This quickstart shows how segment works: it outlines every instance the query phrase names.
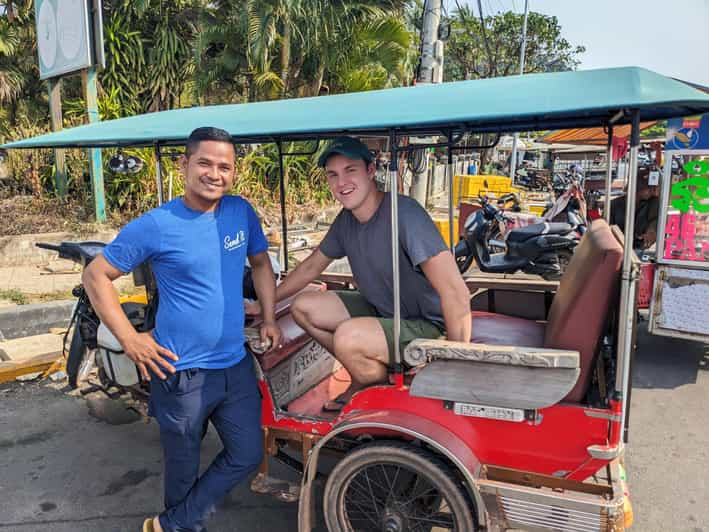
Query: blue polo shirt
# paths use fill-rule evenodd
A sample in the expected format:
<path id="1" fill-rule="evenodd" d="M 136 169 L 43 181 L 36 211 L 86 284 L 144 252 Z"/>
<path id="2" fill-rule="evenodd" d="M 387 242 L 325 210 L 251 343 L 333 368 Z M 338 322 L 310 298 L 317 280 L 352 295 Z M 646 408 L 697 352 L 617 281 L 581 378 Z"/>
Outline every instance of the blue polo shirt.
<path id="1" fill-rule="evenodd" d="M 156 341 L 176 354 L 180 359 L 174 364 L 177 370 L 192 368 L 216 369 L 229 367 L 239 362 L 245 356 L 244 341 L 244 311 L 242 282 L 246 258 L 267 251 L 267 243 L 257 216 L 250 204 L 240 196 L 224 196 L 214 212 L 193 211 L 179 198 L 148 212 L 126 225 L 113 242 L 104 248 L 103 255 L 110 264 L 127 274 L 145 261 L 149 261 L 156 278 L 159 296 L 159 302 L 154 335 Z"/>

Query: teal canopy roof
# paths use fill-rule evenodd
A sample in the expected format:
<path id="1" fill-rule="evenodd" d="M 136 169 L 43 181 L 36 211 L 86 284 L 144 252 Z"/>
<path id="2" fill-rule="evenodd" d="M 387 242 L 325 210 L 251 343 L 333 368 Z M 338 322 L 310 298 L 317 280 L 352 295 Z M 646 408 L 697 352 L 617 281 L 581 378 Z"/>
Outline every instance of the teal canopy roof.
<path id="1" fill-rule="evenodd" d="M 709 96 L 683 83 L 640 68 L 621 68 L 539 74 L 406 87 L 374 91 L 289 100 L 188 108 L 147 114 L 87 125 L 8 143 L 3 148 L 140 146 L 156 144 L 181 145 L 195 127 L 212 126 L 224 129 L 233 135 L 236 142 L 268 142 L 273 140 L 326 137 L 344 133 L 363 134 L 385 134 L 394 127 L 399 133 L 422 134 L 438 132 L 442 128 L 452 126 L 458 130 L 504 132 L 604 125 L 620 110 L 639 109 L 641 121 L 709 113 Z M 630 117 L 627 113 L 616 123 L 629 123 Z"/>

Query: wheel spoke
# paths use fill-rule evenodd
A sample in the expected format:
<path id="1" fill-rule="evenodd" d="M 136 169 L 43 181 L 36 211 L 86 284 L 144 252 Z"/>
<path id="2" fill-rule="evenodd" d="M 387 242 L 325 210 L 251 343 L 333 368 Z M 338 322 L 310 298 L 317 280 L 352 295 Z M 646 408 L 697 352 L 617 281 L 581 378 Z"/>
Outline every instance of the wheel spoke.
<path id="1" fill-rule="evenodd" d="M 442 526 L 446 527 L 450 530 L 453 530 L 454 524 L 453 516 L 449 514 L 444 514 L 439 517 L 434 517 L 440 514 L 434 514 L 434 516 L 428 518 L 426 517 L 415 517 L 409 522 L 420 523 L 425 523 L 433 525 Z"/>
<path id="2" fill-rule="evenodd" d="M 408 460 L 406 452 L 398 452 L 390 457 L 386 455 L 368 455 L 364 450 L 340 472 L 344 476 L 335 481 L 336 491 L 328 493 L 326 487 L 327 500 L 337 503 L 337 513 L 330 513 L 327 502 L 325 508 L 329 526 L 340 524 L 340 528 L 360 532 L 378 532 L 387 523 L 393 524 L 397 530 L 401 527 L 409 532 L 460 532 L 460 527 L 469 528 L 470 519 L 465 502 L 459 495 L 457 485 L 451 485 L 452 473 L 432 458 L 429 464 L 421 461 L 425 453 L 413 449 Z M 339 494 L 336 501 L 332 499 L 332 494 Z M 399 444 L 391 446 L 400 449 L 404 447 Z M 336 514 L 337 522 L 330 521 Z"/>
<path id="3" fill-rule="evenodd" d="M 379 524 L 378 514 L 374 516 L 368 512 L 359 504 L 355 501 L 351 500 L 347 502 L 354 504 L 364 517 L 366 520 L 371 521 L 376 528 Z M 348 510 L 347 514 L 351 521 L 354 518 Z M 355 520 L 362 520 L 362 518 L 355 518 Z"/>
<path id="4" fill-rule="evenodd" d="M 394 477 L 390 490 L 387 496 L 387 500 L 388 500 L 395 495 L 394 492 L 394 488 L 395 488 L 398 477 L 401 470 L 401 467 L 397 467 L 395 476 Z"/>
<path id="5" fill-rule="evenodd" d="M 364 470 L 366 480 L 369 487 L 369 492 L 371 496 L 372 502 L 375 509 L 376 510 L 377 518 L 379 518 L 379 510 L 374 493 L 371 487 L 371 484 L 368 473 L 366 467 Z"/>

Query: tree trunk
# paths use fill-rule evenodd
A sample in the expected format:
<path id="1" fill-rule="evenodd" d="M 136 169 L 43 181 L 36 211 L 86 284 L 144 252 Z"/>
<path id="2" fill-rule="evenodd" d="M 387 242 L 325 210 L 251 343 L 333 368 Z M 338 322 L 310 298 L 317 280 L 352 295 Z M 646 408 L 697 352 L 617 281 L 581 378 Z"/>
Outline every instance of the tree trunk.
<path id="1" fill-rule="evenodd" d="M 30 154 L 27 159 L 28 165 L 26 172 L 26 176 L 28 180 L 34 196 L 39 199 L 42 195 L 41 182 L 38 170 L 34 161 L 34 157 Z"/>
<path id="2" fill-rule="evenodd" d="M 321 87 L 324 75 L 325 68 L 323 64 L 320 64 L 315 75 L 314 74 L 313 80 L 309 83 L 307 87 L 305 96 L 318 96 Z"/>
<path id="3" fill-rule="evenodd" d="M 289 21 L 286 19 L 284 23 L 283 33 L 281 39 L 281 47 L 280 62 L 281 78 L 283 86 L 282 89 L 281 97 L 286 97 L 288 90 L 290 57 L 291 39 L 291 29 Z"/>

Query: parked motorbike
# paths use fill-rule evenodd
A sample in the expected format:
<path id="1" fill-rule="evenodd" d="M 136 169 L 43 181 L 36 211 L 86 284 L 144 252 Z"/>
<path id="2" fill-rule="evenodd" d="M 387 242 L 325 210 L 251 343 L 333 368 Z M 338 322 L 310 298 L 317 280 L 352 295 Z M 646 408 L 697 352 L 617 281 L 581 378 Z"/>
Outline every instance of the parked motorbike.
<path id="1" fill-rule="evenodd" d="M 515 185 L 520 186 L 529 190 L 535 190 L 539 191 L 548 190 L 549 186 L 548 179 L 544 177 L 542 173 L 532 168 L 521 168 L 516 171 L 515 180 Z"/>
<path id="2" fill-rule="evenodd" d="M 584 194 L 582 182 L 571 175 L 567 178 L 555 180 L 554 188 L 556 200 L 552 203 L 548 204 L 542 215 L 542 220 L 550 222 L 564 222 L 573 226 L 580 238 L 586 231 L 587 208 L 586 199 Z"/>
<path id="3" fill-rule="evenodd" d="M 134 395 L 145 396 L 149 393 L 148 383 L 143 381 L 134 363 L 123 354 L 119 357 L 116 353 L 122 353 L 122 347 L 97 315 L 82 284 L 78 284 L 72 291 L 72 295 L 77 298 L 64 341 L 64 354 L 66 361 L 66 371 L 70 387 L 75 390 L 86 377 L 96 364 L 99 382 L 106 390 L 110 385 L 125 388 Z M 133 272 L 134 285 L 146 287 L 146 298 L 121 298 L 121 307 L 129 320 L 138 331 L 144 332 L 152 329 L 157 308 L 157 291 L 153 277 L 148 265 L 143 264 Z M 57 252 L 60 258 L 70 260 L 85 268 L 98 256 L 106 244 L 102 242 L 90 241 L 86 242 L 63 242 L 58 245 L 37 242 L 37 247 Z M 66 346 L 69 332 L 73 330 L 67 353 Z"/>
<path id="4" fill-rule="evenodd" d="M 543 223 L 530 225 L 509 231 L 504 242 L 505 251 L 491 254 L 488 244 L 491 233 L 498 229 L 499 225 L 507 222 L 503 213 L 484 196 L 478 199 L 482 207 L 470 215 L 464 225 L 464 236 L 455 247 L 455 257 L 461 274 L 469 269 L 473 262 L 485 273 L 512 273 L 518 271 L 539 275 L 548 280 L 555 280 L 560 278 L 567 266 L 578 240 L 571 225 L 564 223 Z"/>

